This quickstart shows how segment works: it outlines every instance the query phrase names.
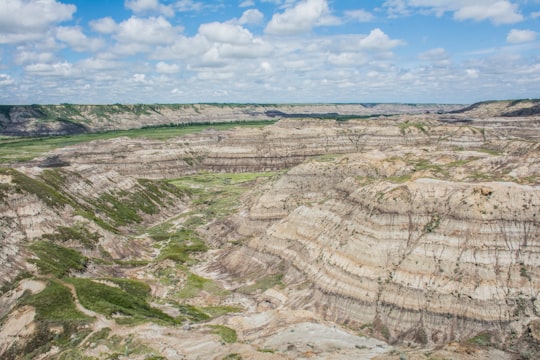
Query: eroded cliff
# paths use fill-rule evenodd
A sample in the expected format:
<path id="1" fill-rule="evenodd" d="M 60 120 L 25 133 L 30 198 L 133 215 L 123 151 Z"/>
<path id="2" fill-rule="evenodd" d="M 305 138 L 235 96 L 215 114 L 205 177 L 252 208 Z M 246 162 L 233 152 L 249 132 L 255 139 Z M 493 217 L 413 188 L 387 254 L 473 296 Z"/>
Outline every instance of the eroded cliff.
<path id="1" fill-rule="evenodd" d="M 539 353 L 540 231 L 538 217 L 540 202 L 539 118 L 535 115 L 519 117 L 516 110 L 529 114 L 522 103 L 495 104 L 491 109 L 487 103 L 458 114 L 423 114 L 340 121 L 325 119 L 287 119 L 263 128 L 237 128 L 224 131 L 212 130 L 165 140 L 123 137 L 66 146 L 0 171 L 1 278 L 6 287 L 20 273 L 28 279 L 12 283 L 2 297 L 4 321 L 0 338 L 10 340 L 0 351 L 13 357 L 38 337 L 58 330 L 58 319 L 44 318 L 35 297 L 43 293 L 44 280 L 73 296 L 82 326 L 64 320 L 62 334 L 70 335 L 72 327 L 91 330 L 74 345 L 73 354 L 97 357 L 134 342 L 142 355 L 130 353 L 132 359 L 147 356 L 224 358 L 235 354 L 243 358 L 273 358 L 324 357 L 397 359 L 403 356 L 470 359 L 536 357 Z M 116 291 L 104 287 L 119 288 L 130 294 L 113 293 L 131 305 L 108 311 L 85 302 L 85 292 L 94 287 L 106 294 Z M 74 257 L 68 265 L 46 257 L 54 252 Z M 43 358 L 63 357 L 69 350 L 51 340 L 59 348 Z M 110 334 L 93 342 L 85 341 L 108 328 Z M 396 345 L 359 338 L 358 334 L 377 338 Z M 137 285 L 126 286 L 119 278 L 131 278 Z M 28 344 L 9 338 L 16 331 Z M 136 328 L 125 324 L 129 317 L 137 318 Z M 332 324 L 344 325 L 347 330 L 332 331 Z M 146 304 L 129 298 L 134 291 Z M 118 340 L 113 335 L 131 339 L 129 343 Z M 25 289 L 35 294 L 24 300 Z M 141 325 L 141 319 L 157 323 Z"/>

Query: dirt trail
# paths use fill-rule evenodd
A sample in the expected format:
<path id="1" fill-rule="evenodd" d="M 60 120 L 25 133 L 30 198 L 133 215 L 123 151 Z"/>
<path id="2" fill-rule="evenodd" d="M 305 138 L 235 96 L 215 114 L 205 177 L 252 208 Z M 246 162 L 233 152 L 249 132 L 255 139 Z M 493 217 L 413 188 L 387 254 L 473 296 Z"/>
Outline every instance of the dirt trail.
<path id="1" fill-rule="evenodd" d="M 71 291 L 74 301 L 77 310 L 83 313 L 88 316 L 95 318 L 96 320 L 93 325 L 93 331 L 89 334 L 81 341 L 81 345 L 85 343 L 92 335 L 101 330 L 105 328 L 109 328 L 113 332 L 117 331 L 120 327 L 114 320 L 106 318 L 104 315 L 97 313 L 82 306 L 78 298 L 76 290 L 73 284 L 71 284 L 61 281 L 62 285 L 66 287 Z"/>

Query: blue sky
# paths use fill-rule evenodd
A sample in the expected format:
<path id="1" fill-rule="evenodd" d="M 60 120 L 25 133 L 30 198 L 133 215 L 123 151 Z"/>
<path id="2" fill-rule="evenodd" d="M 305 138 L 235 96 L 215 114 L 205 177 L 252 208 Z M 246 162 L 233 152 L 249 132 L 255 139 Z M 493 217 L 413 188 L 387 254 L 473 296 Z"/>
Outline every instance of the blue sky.
<path id="1" fill-rule="evenodd" d="M 322 0 L 108 0 L 0 0 L 0 104 L 63 103 L 183 103 L 206 102 L 297 103 L 343 102 L 418 102 L 471 103 L 484 100 L 528 98 L 540 98 L 540 0 L 388 0 L 384 1 Z"/>

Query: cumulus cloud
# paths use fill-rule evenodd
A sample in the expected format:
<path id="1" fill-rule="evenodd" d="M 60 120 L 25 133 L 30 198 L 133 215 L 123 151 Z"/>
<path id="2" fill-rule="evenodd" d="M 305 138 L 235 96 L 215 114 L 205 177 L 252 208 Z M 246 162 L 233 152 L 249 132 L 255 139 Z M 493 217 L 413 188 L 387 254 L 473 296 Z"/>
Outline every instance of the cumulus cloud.
<path id="1" fill-rule="evenodd" d="M 213 42 L 237 44 L 246 44 L 252 42 L 253 36 L 250 31 L 238 25 L 227 23 L 212 22 L 213 23 L 202 24 L 199 28 L 199 34 L 203 35 L 209 40 Z"/>
<path id="2" fill-rule="evenodd" d="M 11 85 L 15 83 L 14 79 L 9 75 L 7 74 L 0 74 L 0 86 L 4 86 Z"/>
<path id="3" fill-rule="evenodd" d="M 89 22 L 90 27 L 95 31 L 99 33 L 106 34 L 110 34 L 114 33 L 117 29 L 118 27 L 115 21 L 110 17 L 106 17 L 100 19 L 94 20 Z"/>
<path id="4" fill-rule="evenodd" d="M 161 4 L 158 0 L 126 0 L 124 4 L 126 8 L 132 10 L 135 14 L 146 13 L 158 13 L 163 15 L 169 17 L 174 15 L 174 8 L 170 5 L 165 5 Z"/>
<path id="5" fill-rule="evenodd" d="M 61 41 L 67 43 L 73 50 L 81 52 L 86 51 L 95 51 L 103 46 L 104 44 L 103 40 L 99 39 L 91 39 L 86 36 L 79 27 L 58 27 L 56 30 L 56 38 Z"/>
<path id="6" fill-rule="evenodd" d="M 169 44 L 174 42 L 176 35 L 183 29 L 178 27 L 173 27 L 165 18 L 161 17 L 140 18 L 136 17 L 132 17 L 118 24 L 117 32 L 115 36 L 120 42 L 152 45 L 156 45 Z"/>
<path id="7" fill-rule="evenodd" d="M 52 25 L 71 19 L 76 10 L 74 5 L 61 3 L 54 0 L 42 0 L 38 1 L 24 0 L 2 0 L 0 3 L 0 43 L 9 44 L 38 39 L 42 38 L 46 30 Z"/>
<path id="8" fill-rule="evenodd" d="M 310 31 L 314 26 L 331 25 L 336 25 L 340 23 L 339 19 L 331 15 L 328 5 L 327 0 L 303 0 L 295 6 L 288 8 L 282 13 L 275 14 L 266 27 L 265 32 L 272 35 L 292 35 Z"/>
<path id="9" fill-rule="evenodd" d="M 158 62 L 156 65 L 156 71 L 159 73 L 166 74 L 170 74 L 177 73 L 180 69 L 180 67 L 176 64 L 170 64 L 163 62 Z"/>
<path id="10" fill-rule="evenodd" d="M 361 50 L 371 50 L 382 51 L 389 50 L 395 47 L 403 44 L 402 40 L 392 39 L 380 29 L 376 28 L 371 31 L 370 34 L 361 39 L 358 44 Z"/>
<path id="11" fill-rule="evenodd" d="M 480 21 L 489 20 L 497 25 L 504 24 L 510 24 L 522 21 L 525 18 L 520 14 L 518 5 L 506 0 L 478 0 L 474 1 L 466 0 L 387 0 L 383 5 L 387 10 L 390 17 L 405 16 L 410 14 L 414 8 L 418 8 L 432 12 L 441 17 L 445 12 L 452 12 L 455 20 L 471 20 Z"/>
<path id="12" fill-rule="evenodd" d="M 32 64 L 25 66 L 25 71 L 32 73 L 36 75 L 46 76 L 61 77 L 67 77 L 75 75 L 75 70 L 73 64 L 69 62 L 65 61 L 50 64 L 44 63 L 40 63 Z"/>
<path id="13" fill-rule="evenodd" d="M 512 29 L 508 34 L 506 40 L 510 43 L 521 43 L 534 41 L 536 38 L 537 33 L 534 31 L 530 30 L 526 30 Z"/>
<path id="14" fill-rule="evenodd" d="M 245 0 L 241 2 L 240 1 L 239 7 L 248 7 L 253 6 L 255 5 L 253 0 Z"/>
<path id="15" fill-rule="evenodd" d="M 244 12 L 238 21 L 240 25 L 247 24 L 258 24 L 262 22 L 264 18 L 264 14 L 258 10 L 256 9 L 249 9 Z"/>

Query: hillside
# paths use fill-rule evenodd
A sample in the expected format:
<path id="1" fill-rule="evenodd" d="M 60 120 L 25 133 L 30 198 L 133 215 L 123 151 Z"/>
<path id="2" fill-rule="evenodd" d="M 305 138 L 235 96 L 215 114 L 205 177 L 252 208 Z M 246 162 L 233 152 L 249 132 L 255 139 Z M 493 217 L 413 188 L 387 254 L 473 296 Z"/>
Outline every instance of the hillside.
<path id="1" fill-rule="evenodd" d="M 62 104 L 56 105 L 0 106 L 0 135 L 24 136 L 60 135 L 133 129 L 151 126 L 176 125 L 192 123 L 208 123 L 242 121 L 261 121 L 292 117 L 313 117 L 332 118 L 389 114 L 419 113 L 455 110 L 464 107 L 460 105 L 430 104 L 314 104 L 300 105 L 244 104 L 210 104 L 146 105 L 142 104 L 134 105 L 84 105 Z"/>
<path id="2" fill-rule="evenodd" d="M 17 140 L 0 147 L 4 160 L 18 152 L 29 155 L 25 161 L 6 161 L 0 172 L 0 346 L 0 357 L 8 359 L 298 359 L 534 359 L 540 357 L 540 316 L 538 298 L 540 291 L 540 120 L 532 103 L 483 103 L 458 113 L 425 113 L 336 120 L 293 116 L 257 126 L 245 123 L 182 132 L 176 127 L 90 137 L 86 135 L 30 141 Z M 55 140 L 50 148 L 43 144 Z"/>

